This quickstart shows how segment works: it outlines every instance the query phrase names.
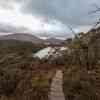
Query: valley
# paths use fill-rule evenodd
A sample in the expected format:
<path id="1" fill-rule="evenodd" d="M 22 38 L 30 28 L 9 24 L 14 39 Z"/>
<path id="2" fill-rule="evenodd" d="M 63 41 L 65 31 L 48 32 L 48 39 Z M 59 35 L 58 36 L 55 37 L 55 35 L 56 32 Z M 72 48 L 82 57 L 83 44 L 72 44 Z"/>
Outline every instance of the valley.
<path id="1" fill-rule="evenodd" d="M 4 38 L 0 40 L 0 93 L 0 100 L 34 100 L 46 100 L 73 100 L 78 98 L 78 100 L 83 100 L 83 98 L 86 100 L 97 98 L 99 98 L 99 82 L 100 78 L 99 71 L 100 70 L 99 65 L 99 42 L 99 28 L 97 28 L 96 33 L 91 31 L 86 34 L 82 34 L 82 36 L 78 38 L 76 36 L 75 38 L 66 40 L 64 44 L 58 44 L 60 45 L 52 44 L 46 45 L 42 43 L 39 44 L 28 41 L 24 40 L 22 41 L 15 39 L 12 38 L 8 40 L 9 39 L 4 39 Z M 98 100 L 100 99 L 95 99 Z"/>
<path id="2" fill-rule="evenodd" d="M 100 100 L 100 0 L 0 0 L 0 100 Z"/>

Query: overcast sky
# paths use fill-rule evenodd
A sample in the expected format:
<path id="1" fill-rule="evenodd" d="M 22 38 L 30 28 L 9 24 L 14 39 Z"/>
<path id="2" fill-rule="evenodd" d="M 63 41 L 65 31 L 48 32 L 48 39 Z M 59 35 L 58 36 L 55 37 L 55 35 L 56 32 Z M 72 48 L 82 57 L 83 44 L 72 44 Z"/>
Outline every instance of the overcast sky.
<path id="1" fill-rule="evenodd" d="M 0 32 L 9 33 L 13 33 L 17 32 L 18 33 L 22 32 L 35 34 L 35 35 L 43 37 L 64 37 L 68 37 L 72 36 L 72 35 L 68 27 L 69 26 L 70 26 L 77 32 L 83 31 L 85 32 L 89 29 L 90 29 L 93 24 L 94 23 L 95 23 L 99 16 L 99 13 L 95 14 L 89 14 L 89 12 L 96 10 L 96 5 L 99 6 L 100 6 L 100 0 L 0 0 Z"/>

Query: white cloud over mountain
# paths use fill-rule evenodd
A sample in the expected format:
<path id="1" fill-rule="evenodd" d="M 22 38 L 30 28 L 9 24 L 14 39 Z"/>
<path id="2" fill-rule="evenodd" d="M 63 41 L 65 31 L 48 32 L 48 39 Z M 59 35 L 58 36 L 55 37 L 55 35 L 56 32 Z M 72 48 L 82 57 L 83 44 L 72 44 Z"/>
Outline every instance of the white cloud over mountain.
<path id="1" fill-rule="evenodd" d="M 95 10 L 95 4 L 99 4 L 100 2 L 99 0 L 93 0 L 89 1 L 85 0 L 0 0 L 0 31 L 3 32 L 27 32 L 32 33 L 36 35 L 43 36 L 48 36 L 63 37 L 68 36 L 68 37 L 72 36 L 71 32 L 67 26 L 70 25 L 71 25 L 76 32 L 85 31 L 86 31 L 91 28 L 92 23 L 94 23 L 98 17 L 98 14 L 97 16 L 93 15 L 88 15 L 88 12 Z"/>

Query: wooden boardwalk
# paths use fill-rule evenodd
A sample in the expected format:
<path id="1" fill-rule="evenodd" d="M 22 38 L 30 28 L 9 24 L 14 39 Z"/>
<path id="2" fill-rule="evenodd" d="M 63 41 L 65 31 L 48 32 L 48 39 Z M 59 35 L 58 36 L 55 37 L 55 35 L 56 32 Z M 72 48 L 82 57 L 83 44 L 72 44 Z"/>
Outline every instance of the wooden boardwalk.
<path id="1" fill-rule="evenodd" d="M 51 87 L 49 95 L 49 100 L 65 100 L 65 97 L 63 91 L 63 72 L 61 70 L 57 70 L 56 74 L 52 80 Z"/>

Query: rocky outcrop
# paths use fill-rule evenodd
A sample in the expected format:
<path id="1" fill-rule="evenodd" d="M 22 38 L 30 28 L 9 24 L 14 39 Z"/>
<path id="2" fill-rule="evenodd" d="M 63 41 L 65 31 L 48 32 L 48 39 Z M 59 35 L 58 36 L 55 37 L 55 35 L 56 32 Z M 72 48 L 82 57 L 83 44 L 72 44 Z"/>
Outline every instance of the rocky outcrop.
<path id="1" fill-rule="evenodd" d="M 71 66 L 72 65 L 78 65 L 90 67 L 100 64 L 100 29 L 98 28 L 96 29 L 92 30 L 78 38 L 74 38 L 71 42 L 69 47 L 70 49 L 70 54 L 66 53 L 66 55 L 68 59 L 68 65 L 70 61 Z"/>
<path id="2" fill-rule="evenodd" d="M 70 53 L 66 53 L 67 61 L 68 65 L 66 65 L 66 69 L 64 71 L 64 91 L 66 100 L 100 100 L 100 65 L 99 67 L 100 63 L 100 28 L 98 28 L 96 29 L 94 31 L 94 29 L 90 31 L 86 34 L 85 34 L 80 38 L 75 39 L 71 42 Z"/>

